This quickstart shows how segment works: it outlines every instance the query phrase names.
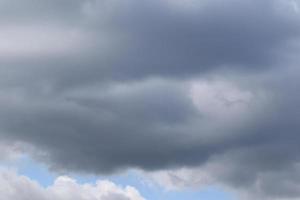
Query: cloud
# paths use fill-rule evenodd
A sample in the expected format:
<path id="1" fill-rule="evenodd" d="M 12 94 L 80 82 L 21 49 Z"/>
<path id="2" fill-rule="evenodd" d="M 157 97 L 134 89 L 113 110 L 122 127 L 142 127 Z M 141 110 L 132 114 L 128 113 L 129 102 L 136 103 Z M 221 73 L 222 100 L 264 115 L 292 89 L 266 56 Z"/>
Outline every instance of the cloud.
<path id="1" fill-rule="evenodd" d="M 265 100 L 257 95 L 253 94 L 253 100 L 246 99 L 247 107 L 239 104 L 228 107 L 222 98 L 213 98 L 218 93 L 225 98 L 230 97 L 233 91 L 240 96 L 234 98 L 243 98 L 248 96 L 251 92 L 225 85 L 226 90 L 218 91 L 213 82 L 200 93 L 207 92 L 208 101 L 215 100 L 228 114 L 222 117 L 214 108 L 201 107 L 199 97 L 193 87 L 194 83 L 171 82 L 155 79 L 129 84 L 116 84 L 111 87 L 99 91 L 98 87 L 84 88 L 71 91 L 55 97 L 36 93 L 32 96 L 28 93 L 11 90 L 3 95 L 2 101 L 3 119 L 1 123 L 2 135 L 9 140 L 20 140 L 33 145 L 44 152 L 37 156 L 48 161 L 53 168 L 102 173 L 131 167 L 149 169 L 158 169 L 162 167 L 170 167 L 184 165 L 195 165 L 205 161 L 210 155 L 227 148 L 220 140 L 237 135 L 233 130 L 238 127 L 224 122 L 232 122 L 243 123 L 254 120 L 252 114 L 259 110 L 259 106 Z M 248 119 L 242 119 L 246 112 Z M 209 92 L 214 92 L 210 97 Z"/>
<path id="2" fill-rule="evenodd" d="M 243 152 L 232 152 L 225 155 L 213 157 L 210 161 L 200 167 L 188 168 L 182 168 L 174 170 L 164 170 L 152 172 L 142 172 L 143 177 L 152 184 L 154 183 L 168 190 L 178 190 L 180 191 L 191 188 L 195 189 L 204 188 L 212 186 L 216 186 L 222 188 L 226 191 L 231 193 L 238 199 L 242 199 L 249 200 L 254 198 L 260 200 L 266 199 L 289 200 L 298 199 L 299 195 L 299 162 L 296 162 L 284 169 L 266 168 L 255 169 L 242 159 L 242 161 L 233 157 L 238 155 L 248 160 L 250 156 Z"/>
<path id="3" fill-rule="evenodd" d="M 127 200 L 144 200 L 144 199 L 135 188 L 130 186 L 122 187 L 118 186 L 111 182 L 106 180 L 98 181 L 94 184 L 81 184 L 77 183 L 74 179 L 64 176 L 59 177 L 55 180 L 54 184 L 45 188 L 40 185 L 35 181 L 28 178 L 28 177 L 19 175 L 14 172 L 10 171 L 1 171 L 0 176 L 0 195 L 3 200 L 25 200 L 29 199 L 36 200 L 48 200 L 52 199 L 63 200 Z"/>
<path id="4" fill-rule="evenodd" d="M 12 143 L 5 141 L 1 141 L 0 144 L 0 160 L 1 162 L 5 161 L 9 161 L 17 159 L 22 155 L 22 151 L 24 151 L 24 149 L 21 144 L 15 143 L 12 144 Z"/>
<path id="5" fill-rule="evenodd" d="M 268 78 L 264 77 L 262 81 L 267 91 L 271 92 L 271 98 L 272 103 L 268 101 L 267 105 L 260 108 L 263 112 L 254 115 L 257 119 L 252 123 L 243 121 L 234 127 L 238 126 L 242 129 L 235 129 L 234 136 L 228 134 L 222 137 L 222 131 L 214 141 L 221 139 L 220 144 L 224 145 L 225 141 L 230 141 L 228 146 L 221 151 L 210 155 L 208 160 L 201 165 L 194 167 L 186 167 L 175 169 L 162 170 L 151 172 L 143 172 L 147 179 L 151 180 L 163 187 L 170 190 L 179 190 L 187 188 L 199 188 L 213 185 L 217 185 L 235 193 L 239 199 L 299 199 L 299 160 L 298 135 L 299 125 L 297 121 L 299 120 L 299 96 L 295 95 L 297 90 L 295 86 L 299 84 L 298 73 L 298 68 L 292 70 L 281 70 Z M 220 123 L 215 123 L 216 127 Z M 215 102 L 214 105 L 219 106 Z"/>
<path id="6" fill-rule="evenodd" d="M 36 76 L 43 80 L 48 80 L 57 87 L 64 88 L 68 86 L 107 80 L 122 81 L 156 76 L 186 78 L 221 69 L 229 69 L 241 72 L 245 71 L 252 72 L 276 66 L 280 63 L 287 60 L 285 52 L 290 41 L 298 37 L 300 29 L 298 23 L 299 15 L 290 4 L 282 1 L 245 1 L 227 0 L 202 1 L 189 8 L 178 7 L 176 1 L 145 1 L 141 2 L 134 0 L 121 1 L 117 0 L 111 1 L 77 1 L 69 5 L 68 0 L 58 3 L 54 1 L 41 4 L 31 0 L 27 0 L 19 4 L 3 3 L 3 9 L 12 11 L 3 13 L 3 20 L 7 22 L 1 28 L 13 34 L 5 35 L 5 50 L 19 54 L 13 58 L 2 55 L 2 64 L 10 68 L 16 69 L 17 75 L 28 76 L 33 74 L 27 72 L 33 70 Z M 35 51 L 35 57 L 21 57 L 21 53 L 26 54 Z M 26 27 L 26 29 L 19 28 L 9 31 L 6 26 Z M 27 18 L 32 19 L 25 23 L 21 21 Z"/>
<path id="7" fill-rule="evenodd" d="M 46 1 L 42 4 L 33 0 L 19 2 L 3 0 L 1 6 L 0 42 L 4 45 L 0 47 L 0 139 L 8 143 L 26 143 L 30 148 L 26 150 L 35 158 L 44 162 L 53 170 L 104 174 L 134 168 L 150 171 L 156 170 L 200 167 L 204 174 L 216 174 L 212 180 L 229 186 L 252 190 L 266 198 L 295 197 L 300 195 L 291 184 L 297 184 L 299 153 L 298 142 L 300 97 L 298 93 L 299 77 L 298 60 L 299 44 L 299 13 L 296 8 L 299 2 L 275 0 L 256 1 L 218 0 L 197 2 L 192 0 L 182 2 L 176 1 L 101 0 L 95 1 L 80 0 L 76 1 Z M 286 177 L 287 182 L 273 181 Z M 213 166 L 226 166 L 217 170 Z"/>

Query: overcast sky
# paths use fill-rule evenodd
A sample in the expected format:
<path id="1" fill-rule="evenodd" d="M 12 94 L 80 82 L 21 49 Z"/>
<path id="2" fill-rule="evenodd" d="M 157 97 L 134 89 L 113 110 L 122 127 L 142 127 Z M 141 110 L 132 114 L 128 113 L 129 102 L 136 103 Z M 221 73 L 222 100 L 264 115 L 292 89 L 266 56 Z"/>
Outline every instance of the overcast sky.
<path id="1" fill-rule="evenodd" d="M 218 187 L 241 200 L 296 200 L 300 199 L 300 42 L 300 1 L 295 0 L 73 0 L 0 0 L 0 195 L 3 200 L 72 200 L 144 200 L 143 194 L 136 187 L 119 185 L 109 180 L 99 180 L 95 183 L 82 184 L 66 174 L 75 174 L 111 177 L 134 170 L 144 181 L 174 192 L 183 188 Z M 49 172 L 58 174 L 53 183 L 47 187 L 42 186 L 43 178 L 35 182 L 30 175 L 17 172 L 23 156 L 30 157 L 33 161 L 46 167 Z M 14 170 L 6 166 L 6 162 L 15 162 Z"/>

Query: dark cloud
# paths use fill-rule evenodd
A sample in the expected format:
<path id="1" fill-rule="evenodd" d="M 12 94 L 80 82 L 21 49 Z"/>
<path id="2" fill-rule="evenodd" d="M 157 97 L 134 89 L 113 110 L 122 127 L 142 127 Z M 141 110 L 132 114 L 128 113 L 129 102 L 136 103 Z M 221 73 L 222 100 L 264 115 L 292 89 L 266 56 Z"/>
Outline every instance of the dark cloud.
<path id="1" fill-rule="evenodd" d="M 43 4 L 29 1 L 22 6 L 18 4 L 6 5 L 11 9 L 17 7 L 11 16 L 7 14 L 2 18 L 10 22 L 11 18 L 22 12 L 35 19 L 44 15 L 52 19 L 53 23 L 48 20 L 33 22 L 27 27 L 32 28 L 31 37 L 26 37 L 22 33 L 23 29 L 13 30 L 20 32 L 19 38 L 30 41 L 30 43 L 45 42 L 47 34 L 40 41 L 35 37 L 34 33 L 43 35 L 43 31 L 58 39 L 50 42 L 63 44 L 76 43 L 79 39 L 73 36 L 78 34 L 85 44 L 69 45 L 72 51 L 60 52 L 51 55 L 23 57 L 14 60 L 2 61 L 4 65 L 19 66 L 20 62 L 30 69 L 33 65 L 36 72 L 42 73 L 42 79 L 54 78 L 50 80 L 63 88 L 67 84 L 80 84 L 87 82 L 109 80 L 128 80 L 155 76 L 170 77 L 182 77 L 186 78 L 219 69 L 231 69 L 240 72 L 247 71 L 252 72 L 275 66 L 280 62 L 287 59 L 284 53 L 287 43 L 299 35 L 298 15 L 291 5 L 286 2 L 268 0 L 264 1 L 204 1 L 196 3 L 188 0 L 185 4 L 193 4 L 186 8 L 178 6 L 176 2 L 146 1 L 129 1 L 77 1 L 69 5 L 67 0 L 60 3 L 53 1 Z M 17 26 L 21 24 L 17 20 L 8 24 Z M 56 29 L 62 30 L 60 34 L 55 33 Z M 34 5 L 41 8 L 33 9 Z M 40 28 L 40 32 L 35 31 Z M 57 52 L 57 48 L 52 51 Z M 4 56 L 3 60 L 8 60 Z"/>
<path id="2" fill-rule="evenodd" d="M 247 124 L 242 124 L 241 129 L 236 129 L 234 137 L 228 136 L 221 141 L 221 145 L 225 145 L 221 151 L 216 151 L 210 156 L 209 160 L 203 163 L 200 167 L 184 173 L 172 172 L 178 179 L 182 179 L 181 183 L 172 183 L 171 187 L 178 187 L 178 185 L 189 186 L 194 187 L 203 182 L 203 175 L 210 177 L 211 183 L 224 185 L 240 193 L 242 199 L 295 199 L 299 198 L 299 163 L 300 159 L 299 154 L 298 131 L 300 127 L 298 122 L 300 118 L 299 101 L 296 86 L 300 84 L 296 77 L 299 75 L 299 69 L 295 68 L 288 68 L 278 71 L 274 70 L 263 77 L 262 83 L 256 75 L 255 80 L 261 84 L 260 89 L 266 88 L 271 97 L 266 105 L 261 108 L 264 111 L 254 117 L 257 119 Z M 194 174 L 195 176 L 190 177 L 186 174 Z"/>
<path id="3" fill-rule="evenodd" d="M 112 23 L 116 29 L 129 38 L 124 54 L 118 57 L 119 62 L 116 66 L 121 68 L 123 74 L 131 73 L 135 75 L 153 74 L 167 76 L 182 76 L 205 72 L 220 67 L 228 67 L 243 71 L 246 70 L 252 71 L 276 64 L 278 56 L 282 59 L 281 55 L 277 54 L 276 50 L 284 43 L 288 40 L 298 35 L 299 29 L 296 18 L 291 14 L 285 14 L 276 9 L 276 4 L 272 1 L 255 2 L 243 1 L 244 2 L 233 1 L 223 2 L 225 1 L 202 2 L 199 9 L 192 11 L 180 12 L 174 8 L 159 4 L 155 0 L 154 3 L 142 2 L 132 5 L 131 9 L 117 17 L 113 18 Z M 138 12 L 132 12 L 133 9 Z"/>
<path id="4" fill-rule="evenodd" d="M 3 24 L 7 24 L 22 23 L 26 25 L 30 25 L 34 22 L 38 22 L 41 25 L 48 25 L 44 23 L 58 22 L 56 23 L 67 22 L 71 22 L 80 19 L 81 15 L 81 8 L 84 1 L 80 0 L 75 0 L 71 2 L 68 0 L 57 1 L 59 0 L 41 2 L 36 0 L 26 0 L 21 3 L 15 0 L 10 1 L 6 0 L 2 0 L 0 4 L 1 6 L 0 10 L 1 14 L 1 20 L 0 20 Z"/>
<path id="5" fill-rule="evenodd" d="M 17 102 L 13 102 L 13 99 L 9 99 L 11 107 L 3 108 L 4 115 L 0 125 L 9 135 L 5 137 L 14 137 L 46 147 L 53 152 L 54 159 L 61 160 L 63 164 L 67 158 L 72 168 L 84 169 L 76 164 L 79 155 L 82 155 L 82 160 L 78 162 L 91 170 L 99 172 L 103 171 L 109 171 L 126 166 L 158 167 L 162 162 L 167 163 L 168 155 L 179 141 L 168 141 L 171 133 L 172 137 L 184 137 L 183 133 L 177 133 L 176 128 L 181 126 L 197 115 L 189 101 L 177 87 L 170 84 L 150 82 L 150 83 L 117 86 L 113 89 L 103 90 L 94 89 L 76 91 L 71 94 L 60 97 L 39 96 L 39 98 L 30 96 L 17 96 Z M 2 104 L 7 107 L 7 101 Z M 165 151 L 165 156 L 159 155 Z M 25 99 L 19 103 L 18 99 Z M 147 153 L 150 157 L 144 157 Z M 152 148 L 154 144 L 157 148 Z"/>
<path id="6" fill-rule="evenodd" d="M 298 171 L 294 166 L 298 164 L 299 98 L 297 91 L 299 71 L 296 67 L 299 61 L 293 56 L 298 53 L 299 17 L 296 1 L 255 1 L 219 0 L 198 2 L 190 0 L 183 3 L 179 1 L 137 1 L 133 0 L 91 1 L 47 1 L 43 3 L 28 0 L 21 3 L 3 1 L 1 7 L 0 43 L 1 72 L 0 77 L 0 137 L 11 142 L 24 142 L 34 147 L 37 152 L 31 152 L 36 158 L 48 163 L 53 169 L 80 171 L 91 173 L 111 173 L 118 170 L 133 168 L 151 170 L 175 168 L 183 166 L 201 166 L 210 163 L 213 158 L 220 158 L 219 163 L 228 163 L 219 174 L 219 180 L 229 185 L 252 188 L 259 179 L 261 192 L 268 197 L 300 196 L 290 185 L 298 183 Z M 285 177 L 290 181 L 282 183 L 273 181 Z"/>

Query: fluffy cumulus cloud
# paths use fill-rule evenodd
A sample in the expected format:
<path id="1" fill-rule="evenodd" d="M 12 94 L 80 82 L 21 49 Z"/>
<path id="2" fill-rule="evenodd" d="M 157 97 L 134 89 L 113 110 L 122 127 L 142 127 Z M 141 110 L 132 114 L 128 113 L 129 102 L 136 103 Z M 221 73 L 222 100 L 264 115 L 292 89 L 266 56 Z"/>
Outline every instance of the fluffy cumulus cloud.
<path id="1" fill-rule="evenodd" d="M 49 200 L 53 199 L 62 200 L 145 200 L 134 187 L 128 186 L 124 188 L 120 187 L 109 181 L 98 181 L 94 184 L 80 184 L 76 182 L 76 180 L 63 176 L 59 177 L 55 180 L 54 184 L 46 188 L 40 185 L 36 182 L 24 176 L 21 176 L 12 171 L 0 171 L 0 189 L 1 199 L 6 200 Z"/>
<path id="2" fill-rule="evenodd" d="M 300 97 L 298 90 L 300 84 L 299 55 L 300 23 L 299 0 L 205 0 L 201 1 L 157 0 L 46 0 L 42 2 L 35 0 L 0 0 L 0 133 L 1 149 L 7 149 L 13 144 L 25 144 L 22 150 L 48 165 L 52 170 L 103 174 L 134 168 L 146 171 L 171 170 L 172 177 L 179 177 L 179 185 L 207 184 L 197 180 L 198 176 L 185 174 L 200 174 L 208 183 L 219 184 L 244 193 L 254 194 L 255 198 L 276 199 L 300 198 L 299 145 Z M 69 179 L 60 178 L 53 187 L 45 190 L 28 180 L 14 176 L 18 180 L 28 182 L 37 195 L 53 194 L 62 195 L 57 188 L 62 181 L 64 188 L 72 189 L 77 187 L 91 195 L 96 195 L 93 189 L 101 186 L 80 186 Z M 113 199 L 130 199 L 128 190 L 117 193 Z M 184 167 L 184 172 L 177 170 Z"/>

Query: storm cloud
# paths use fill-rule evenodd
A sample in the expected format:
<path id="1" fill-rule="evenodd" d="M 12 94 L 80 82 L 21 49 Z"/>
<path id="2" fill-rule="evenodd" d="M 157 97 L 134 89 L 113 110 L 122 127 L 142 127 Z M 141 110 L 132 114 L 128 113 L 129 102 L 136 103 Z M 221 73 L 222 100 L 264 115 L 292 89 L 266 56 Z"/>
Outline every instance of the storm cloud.
<path id="1" fill-rule="evenodd" d="M 48 164 L 53 170 L 103 174 L 134 168 L 152 172 L 158 170 L 175 170 L 179 168 L 199 168 L 207 174 L 216 174 L 214 181 L 231 187 L 259 191 L 260 198 L 299 198 L 300 194 L 296 185 L 300 183 L 299 174 L 299 146 L 300 96 L 297 91 L 300 84 L 297 55 L 299 51 L 300 30 L 298 1 L 264 0 L 244 0 L 183 1 L 109 0 L 45 1 L 25 0 L 21 2 L 2 0 L 0 6 L 0 139 L 8 143 L 23 143 L 29 146 L 27 152 L 37 159 Z"/>

